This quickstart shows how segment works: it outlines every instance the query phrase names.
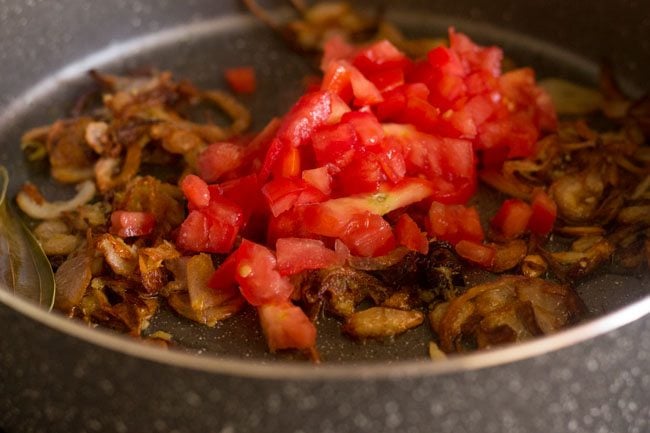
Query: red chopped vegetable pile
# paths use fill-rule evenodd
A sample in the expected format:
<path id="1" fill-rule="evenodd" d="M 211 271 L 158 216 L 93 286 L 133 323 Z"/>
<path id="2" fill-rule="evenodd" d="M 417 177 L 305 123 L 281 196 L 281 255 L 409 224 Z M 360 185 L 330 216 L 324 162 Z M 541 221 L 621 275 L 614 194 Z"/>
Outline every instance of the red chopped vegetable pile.
<path id="1" fill-rule="evenodd" d="M 227 258 L 216 271 L 209 284 L 214 290 L 228 292 L 237 287 L 247 302 L 256 307 L 270 349 L 309 349 L 315 346 L 316 330 L 301 308 L 291 304 L 294 291 L 290 276 L 309 269 L 322 269 L 343 264 L 350 255 L 366 257 L 384 256 L 400 246 L 426 254 L 429 236 L 452 243 L 460 256 L 489 268 L 495 257 L 495 248 L 483 243 L 484 236 L 476 209 L 465 205 L 476 191 L 477 167 L 498 167 L 507 159 L 531 156 L 542 133 L 556 128 L 556 116 L 548 94 L 536 85 L 533 71 L 527 68 L 501 73 L 502 50 L 497 47 L 481 47 L 472 42 L 467 36 L 450 29 L 448 47 L 433 48 L 423 60 L 412 60 L 386 40 L 357 49 L 336 38 L 326 42 L 322 64 L 323 78 L 320 87 L 303 95 L 280 121 L 274 120 L 245 150 L 229 142 L 213 143 L 197 157 L 198 175 L 187 175 L 180 185 L 188 203 L 188 215 L 177 231 L 175 245 L 185 251 L 228 254 Z M 520 200 L 507 200 L 492 221 L 491 228 L 509 240 L 528 230 L 545 236 L 552 228 L 556 212 L 553 201 L 540 190 L 530 204 Z M 149 214 L 113 213 L 111 232 L 137 235 L 151 230 Z M 250 91 L 250 76 L 230 71 L 229 82 L 240 91 Z"/>

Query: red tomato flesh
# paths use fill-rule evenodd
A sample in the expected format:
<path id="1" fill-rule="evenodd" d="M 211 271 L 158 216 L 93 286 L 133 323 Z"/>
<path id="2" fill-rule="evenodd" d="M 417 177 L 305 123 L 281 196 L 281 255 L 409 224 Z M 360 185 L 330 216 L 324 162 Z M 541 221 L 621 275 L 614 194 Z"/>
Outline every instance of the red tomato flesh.
<path id="1" fill-rule="evenodd" d="M 156 218 L 152 213 L 146 212 L 124 211 L 114 211 L 111 215 L 111 222 L 110 233 L 111 233 L 124 238 L 130 237 L 145 236 L 153 232 L 156 225 Z"/>
<path id="2" fill-rule="evenodd" d="M 258 311 L 261 326 L 271 352 L 286 349 L 305 349 L 314 348 L 316 341 L 316 329 L 314 325 L 308 318 L 300 307 L 294 305 L 289 301 L 274 303 L 268 303 L 258 307 Z"/>
<path id="3" fill-rule="evenodd" d="M 278 272 L 276 259 L 273 253 L 266 247 L 244 239 L 237 251 L 237 265 L 235 271 L 235 279 L 239 284 L 241 293 L 250 304 L 255 306 L 275 302 L 282 302 L 288 300 L 293 291 L 293 287 L 289 281 Z"/>
<path id="4" fill-rule="evenodd" d="M 532 233 L 542 236 L 548 235 L 553 229 L 557 215 L 557 205 L 544 191 L 539 190 L 535 192 L 531 205 L 532 213 L 528 226 Z"/>
<path id="5" fill-rule="evenodd" d="M 256 89 L 256 79 L 255 70 L 251 67 L 238 67 L 234 68 L 229 68 L 224 71 L 225 78 L 232 90 L 238 93 L 249 94 L 254 93 Z"/>
<path id="6" fill-rule="evenodd" d="M 463 240 L 467 240 L 475 242 L 481 242 L 484 238 L 483 230 L 480 221 L 478 211 L 473 207 L 466 207 L 462 205 L 447 205 L 437 202 L 433 202 L 430 207 L 428 217 L 429 231 L 429 235 L 438 239 L 447 241 L 454 245 Z"/>
<path id="7" fill-rule="evenodd" d="M 402 214 L 395 225 L 395 234 L 398 244 L 406 247 L 411 250 L 419 252 L 423 254 L 427 254 L 429 246 L 429 242 L 425 233 L 421 232 L 416 222 L 407 214 Z"/>
<path id="8" fill-rule="evenodd" d="M 507 199 L 501 206 L 496 214 L 491 220 L 490 224 L 493 229 L 507 239 L 513 239 L 519 237 L 524 234 L 528 226 L 533 212 L 530 206 L 526 203 L 518 199 Z"/>
<path id="9" fill-rule="evenodd" d="M 307 269 L 318 269 L 343 265 L 344 259 L 334 251 L 326 247 L 322 241 L 313 239 L 297 238 L 279 238 L 276 243 L 276 252 L 278 268 L 282 275 L 293 275 Z"/>

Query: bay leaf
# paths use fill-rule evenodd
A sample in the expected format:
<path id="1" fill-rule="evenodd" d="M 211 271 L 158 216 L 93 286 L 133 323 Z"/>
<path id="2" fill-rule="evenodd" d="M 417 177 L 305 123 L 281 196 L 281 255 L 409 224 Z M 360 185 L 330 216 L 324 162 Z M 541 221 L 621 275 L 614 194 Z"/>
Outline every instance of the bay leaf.
<path id="1" fill-rule="evenodd" d="M 9 182 L 9 174 L 5 166 L 0 166 L 0 283 L 17 294 L 33 301 L 50 310 L 53 306 L 55 294 L 55 285 L 54 276 L 50 262 L 38 242 L 22 220 L 12 208 L 7 199 L 7 190 Z"/>

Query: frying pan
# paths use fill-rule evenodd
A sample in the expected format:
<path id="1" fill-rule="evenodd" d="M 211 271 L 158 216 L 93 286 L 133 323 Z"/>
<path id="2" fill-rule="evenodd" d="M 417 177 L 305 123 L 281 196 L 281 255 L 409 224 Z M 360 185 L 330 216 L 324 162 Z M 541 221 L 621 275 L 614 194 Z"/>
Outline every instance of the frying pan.
<path id="1" fill-rule="evenodd" d="M 0 288 L 0 430 L 12 432 L 140 432 L 457 432 L 650 432 L 650 283 L 647 275 L 600 273 L 577 288 L 592 314 L 588 320 L 572 329 L 531 342 L 433 363 L 425 358 L 429 332 L 425 326 L 389 343 L 354 343 L 340 336 L 336 322 L 324 322 L 318 343 L 326 362 L 320 366 L 267 354 L 253 315 L 244 314 L 214 329 L 191 325 L 166 312 L 154 320 L 152 328 L 171 330 L 178 345 L 175 350 L 165 351 L 68 320 Z M 257 128 L 274 115 L 281 114 L 301 92 L 300 79 L 310 67 L 245 12 L 237 1 L 189 0 L 185 2 L 161 1 L 0 0 L 0 162 L 11 170 L 13 191 L 28 178 L 37 180 L 47 196 L 61 194 L 61 189 L 47 180 L 47 167 L 26 164 L 17 145 L 22 131 L 65 115 L 75 97 L 89 87 L 84 73 L 91 68 L 121 72 L 147 65 L 169 70 L 202 86 L 222 86 L 221 73 L 227 66 L 254 65 L 259 75 L 260 91 L 244 101 L 253 109 Z M 566 2 L 561 0 L 509 1 L 404 1 L 386 4 L 389 19 L 413 35 L 440 35 L 451 24 L 484 44 L 499 43 L 517 63 L 534 65 L 540 76 L 558 76 L 593 85 L 599 61 L 606 55 L 615 65 L 627 91 L 639 94 L 650 75 L 650 2 L 601 0 Z M 373 3 L 357 2 L 360 7 L 374 7 Z"/>

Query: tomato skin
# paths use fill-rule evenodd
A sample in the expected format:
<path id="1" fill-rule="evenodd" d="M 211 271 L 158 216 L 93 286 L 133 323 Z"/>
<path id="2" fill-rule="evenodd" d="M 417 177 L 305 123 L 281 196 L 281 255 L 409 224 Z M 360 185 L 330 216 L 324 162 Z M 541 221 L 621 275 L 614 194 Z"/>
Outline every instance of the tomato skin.
<path id="1" fill-rule="evenodd" d="M 519 237 L 525 233 L 528 227 L 533 211 L 528 204 L 518 199 L 508 199 L 503 202 L 500 208 L 490 222 L 491 227 L 501 235 L 507 239 L 514 239 Z"/>
<path id="2" fill-rule="evenodd" d="M 258 312 L 262 329 L 267 341 L 268 347 L 271 352 L 284 349 L 309 349 L 314 347 L 316 343 L 316 336 L 317 332 L 314 324 L 310 321 L 301 308 L 292 304 L 289 300 L 275 303 L 266 303 L 258 307 Z"/>
<path id="3" fill-rule="evenodd" d="M 421 232 L 417 224 L 409 215 L 405 213 L 398 219 L 394 230 L 398 245 L 403 245 L 411 250 L 419 252 L 423 254 L 427 254 L 429 246 L 429 242 L 425 233 Z"/>
<path id="4" fill-rule="evenodd" d="M 235 278 L 245 299 L 253 306 L 259 306 L 267 303 L 287 301 L 294 290 L 292 284 L 278 272 L 276 258 L 268 248 L 244 239 L 237 251 L 237 264 L 235 272 Z"/>
<path id="5" fill-rule="evenodd" d="M 334 251 L 326 247 L 322 241 L 314 239 L 298 238 L 279 238 L 276 243 L 276 253 L 279 272 L 283 275 L 292 275 L 308 269 L 317 269 L 326 268 L 332 266 L 340 266 L 344 264 L 344 259 Z"/>
<path id="6" fill-rule="evenodd" d="M 156 224 L 156 219 L 153 213 L 147 212 L 125 211 L 114 211 L 111 215 L 111 222 L 110 233 L 111 233 L 124 238 L 131 237 L 145 236 L 152 233 L 154 231 Z"/>
<path id="7" fill-rule="evenodd" d="M 480 222 L 478 211 L 473 207 L 466 207 L 462 205 L 447 205 L 434 201 L 429 210 L 427 223 L 429 235 L 438 239 L 447 241 L 454 245 L 463 240 L 467 240 L 475 242 L 481 242 L 484 238 L 484 234 Z"/>
<path id="8" fill-rule="evenodd" d="M 235 277 L 236 267 L 237 269 L 238 258 L 236 252 L 232 252 L 226 259 L 215 271 L 207 282 L 208 287 L 212 288 L 218 291 L 227 292 L 237 285 Z"/>
<path id="9" fill-rule="evenodd" d="M 317 91 L 319 92 L 308 93 L 301 97 L 284 118 L 277 132 L 277 137 L 282 143 L 297 147 L 301 146 L 307 142 L 315 130 L 327 123 L 332 112 L 332 95 L 326 91 Z"/>
<path id="10" fill-rule="evenodd" d="M 495 260 L 496 252 L 495 248 L 491 246 L 468 240 L 461 240 L 455 245 L 455 249 L 459 256 L 463 258 L 479 265 L 489 270 L 493 265 Z"/>
<path id="11" fill-rule="evenodd" d="M 225 70 L 224 75 L 226 80 L 234 92 L 245 94 L 251 94 L 255 92 L 256 88 L 256 77 L 254 68 L 250 67 L 237 67 L 235 68 L 229 68 Z"/>
<path id="12" fill-rule="evenodd" d="M 528 226 L 532 233 L 542 236 L 548 235 L 553 229 L 557 216 L 557 204 L 549 197 L 547 193 L 542 190 L 538 190 L 534 193 L 531 205 L 532 213 Z"/>

